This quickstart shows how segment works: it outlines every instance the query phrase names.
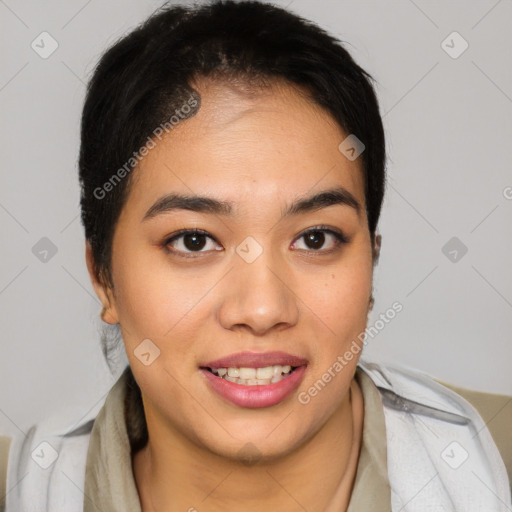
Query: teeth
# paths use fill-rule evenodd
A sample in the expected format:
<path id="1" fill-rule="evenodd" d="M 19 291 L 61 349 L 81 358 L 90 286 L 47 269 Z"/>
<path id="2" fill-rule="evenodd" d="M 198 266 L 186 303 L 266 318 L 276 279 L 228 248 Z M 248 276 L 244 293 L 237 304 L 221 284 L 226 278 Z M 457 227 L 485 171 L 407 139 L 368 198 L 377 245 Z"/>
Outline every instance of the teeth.
<path id="1" fill-rule="evenodd" d="M 256 369 L 254 368 L 241 367 L 239 370 L 239 375 L 240 379 L 255 379 L 256 377 Z"/>
<path id="2" fill-rule="evenodd" d="M 238 368 L 231 367 L 227 369 L 227 373 L 229 377 L 239 377 L 240 375 L 240 369 Z"/>
<path id="3" fill-rule="evenodd" d="M 278 382 L 290 374 L 292 369 L 290 365 L 275 365 L 266 367 L 256 368 L 243 367 L 215 368 L 211 368 L 213 373 L 231 382 L 248 386 L 261 385 L 266 385 Z"/>
<path id="4" fill-rule="evenodd" d="M 256 378 L 259 379 L 271 379 L 273 375 L 273 369 L 272 365 L 267 367 L 259 368 L 256 371 Z"/>
<path id="5" fill-rule="evenodd" d="M 247 385 L 251 386 L 252 385 L 266 385 L 270 384 L 270 379 L 249 379 L 246 384 Z"/>

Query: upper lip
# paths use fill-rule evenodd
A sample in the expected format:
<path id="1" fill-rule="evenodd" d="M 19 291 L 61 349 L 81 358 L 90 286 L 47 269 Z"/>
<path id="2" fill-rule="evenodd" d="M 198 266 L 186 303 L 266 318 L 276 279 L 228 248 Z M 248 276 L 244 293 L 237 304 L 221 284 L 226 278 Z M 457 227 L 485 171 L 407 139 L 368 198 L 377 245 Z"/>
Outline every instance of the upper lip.
<path id="1" fill-rule="evenodd" d="M 249 352 L 243 352 L 229 355 L 200 365 L 201 367 L 214 368 L 244 367 L 255 368 L 277 365 L 283 366 L 288 365 L 296 367 L 298 366 L 307 365 L 308 361 L 306 359 L 287 353 L 275 351 L 261 353 Z"/>

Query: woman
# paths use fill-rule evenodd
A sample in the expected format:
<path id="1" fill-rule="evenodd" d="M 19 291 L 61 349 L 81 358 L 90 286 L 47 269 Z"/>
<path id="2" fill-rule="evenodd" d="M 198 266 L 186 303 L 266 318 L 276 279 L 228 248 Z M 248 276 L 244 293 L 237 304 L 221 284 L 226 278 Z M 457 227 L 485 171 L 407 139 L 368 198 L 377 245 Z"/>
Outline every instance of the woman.
<path id="1" fill-rule="evenodd" d="M 156 14 L 106 52 L 91 79 L 83 112 L 80 163 L 82 221 L 85 228 L 87 266 L 107 324 L 119 325 L 129 364 L 101 407 L 76 423 L 33 426 L 26 439 L 14 439 L 9 452 L 7 511 L 175 511 L 278 510 L 282 511 L 437 510 L 509 510 L 510 492 L 504 461 L 481 415 L 459 395 L 425 376 L 360 360 L 372 302 L 372 279 L 381 244 L 377 229 L 385 182 L 384 134 L 377 101 L 368 74 L 357 65 L 339 43 L 316 26 L 281 9 L 258 2 L 218 2 L 198 8 L 170 7 Z"/>

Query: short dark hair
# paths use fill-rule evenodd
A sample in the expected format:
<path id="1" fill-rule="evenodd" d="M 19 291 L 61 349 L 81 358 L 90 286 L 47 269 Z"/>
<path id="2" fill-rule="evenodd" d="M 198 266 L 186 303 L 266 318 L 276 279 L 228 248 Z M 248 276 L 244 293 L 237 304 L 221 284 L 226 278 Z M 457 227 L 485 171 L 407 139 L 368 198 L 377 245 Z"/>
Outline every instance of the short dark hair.
<path id="1" fill-rule="evenodd" d="M 375 234 L 385 190 L 385 148 L 384 131 L 371 76 L 358 66 L 339 41 L 311 22 L 281 8 L 258 1 L 221 1 L 193 7 L 164 5 L 139 26 L 118 41 L 103 54 L 88 85 L 82 116 L 79 173 L 81 189 L 81 217 L 87 241 L 91 244 L 96 274 L 112 286 L 111 262 L 113 233 L 134 176 L 129 171 L 136 166 L 138 160 L 132 156 L 154 133 L 155 128 L 166 122 L 189 97 L 200 98 L 191 86 L 193 79 L 199 77 L 237 78 L 250 84 L 263 84 L 279 79 L 306 89 L 314 102 L 325 109 L 347 134 L 353 134 L 365 144 L 365 151 L 361 154 L 365 183 L 366 209 L 370 234 Z"/>

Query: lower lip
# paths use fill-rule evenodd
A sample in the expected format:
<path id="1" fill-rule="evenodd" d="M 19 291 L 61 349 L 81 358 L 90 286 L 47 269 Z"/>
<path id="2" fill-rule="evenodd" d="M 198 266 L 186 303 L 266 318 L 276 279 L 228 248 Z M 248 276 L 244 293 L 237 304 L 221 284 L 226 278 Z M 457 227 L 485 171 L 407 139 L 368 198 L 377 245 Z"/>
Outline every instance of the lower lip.
<path id="1" fill-rule="evenodd" d="M 298 367 L 289 376 L 276 383 L 265 385 L 258 385 L 250 386 L 233 383 L 222 378 L 205 369 L 201 369 L 212 389 L 223 398 L 237 406 L 249 408 L 256 408 L 269 407 L 278 404 L 288 397 L 298 387 L 304 376 L 306 369 L 306 365 Z"/>

